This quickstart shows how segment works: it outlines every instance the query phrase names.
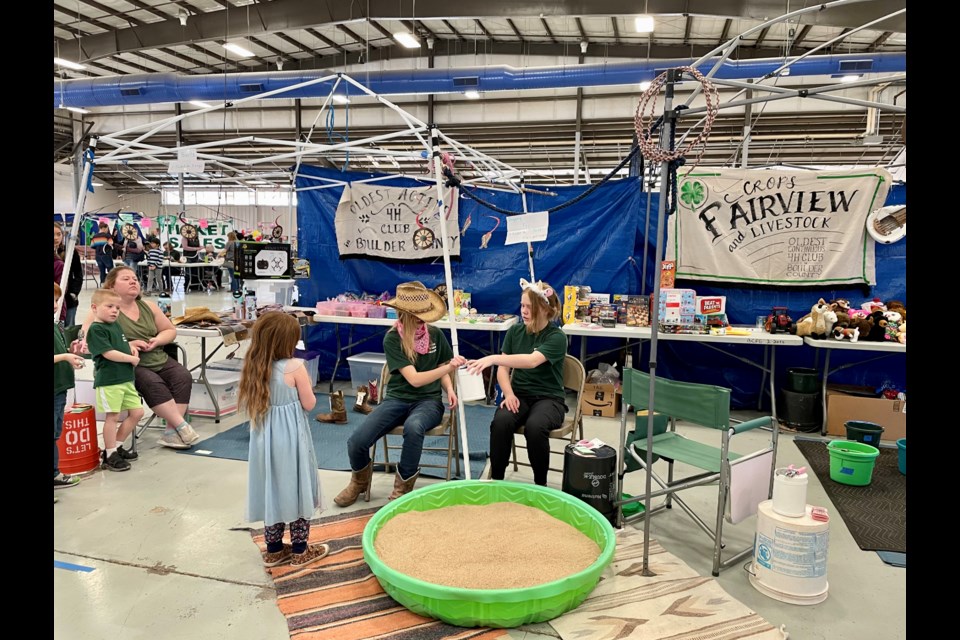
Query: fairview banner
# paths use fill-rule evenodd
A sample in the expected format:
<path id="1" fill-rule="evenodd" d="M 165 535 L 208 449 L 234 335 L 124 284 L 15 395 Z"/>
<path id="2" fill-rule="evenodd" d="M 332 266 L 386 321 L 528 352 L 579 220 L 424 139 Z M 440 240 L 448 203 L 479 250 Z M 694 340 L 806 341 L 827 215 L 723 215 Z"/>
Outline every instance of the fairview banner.
<path id="1" fill-rule="evenodd" d="M 340 257 L 373 257 L 409 261 L 435 258 L 443 255 L 443 239 L 435 187 L 409 188 L 390 187 L 379 185 L 353 184 L 344 188 L 335 216 L 335 227 Z M 450 256 L 460 256 L 457 191 L 445 190 L 444 212 L 447 217 L 446 222 Z"/>
<path id="2" fill-rule="evenodd" d="M 867 215 L 884 204 L 893 177 L 883 168 L 865 170 L 831 171 L 704 170 L 686 175 L 678 174 L 678 207 L 668 224 L 667 258 L 676 260 L 676 277 L 685 279 L 797 286 L 824 284 L 876 284 L 873 240 L 867 234 L 865 226 Z"/>

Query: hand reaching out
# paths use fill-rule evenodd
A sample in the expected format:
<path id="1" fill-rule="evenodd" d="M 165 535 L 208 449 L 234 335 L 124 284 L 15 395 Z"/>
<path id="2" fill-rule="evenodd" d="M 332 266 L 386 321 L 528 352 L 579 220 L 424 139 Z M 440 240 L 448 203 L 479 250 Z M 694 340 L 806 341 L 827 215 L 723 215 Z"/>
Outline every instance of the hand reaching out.
<path id="1" fill-rule="evenodd" d="M 467 359 L 462 356 L 454 356 L 448 364 L 451 368 L 451 373 L 455 372 L 461 366 L 467 363 Z"/>
<path id="2" fill-rule="evenodd" d="M 493 360 L 491 356 L 487 356 L 474 360 L 467 361 L 467 372 L 471 374 L 479 374 L 485 369 L 493 365 Z"/>

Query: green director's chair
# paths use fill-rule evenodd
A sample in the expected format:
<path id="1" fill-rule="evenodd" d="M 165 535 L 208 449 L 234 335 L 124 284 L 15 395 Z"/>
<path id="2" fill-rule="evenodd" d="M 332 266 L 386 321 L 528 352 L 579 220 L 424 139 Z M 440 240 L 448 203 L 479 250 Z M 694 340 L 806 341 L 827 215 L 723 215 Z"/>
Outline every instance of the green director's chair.
<path id="1" fill-rule="evenodd" d="M 668 464 L 666 481 L 650 469 L 651 480 L 662 488 L 652 491 L 651 497 L 667 497 L 664 503 L 625 519 L 624 522 L 637 520 L 670 507 L 675 501 L 714 542 L 712 575 L 718 576 L 720 570 L 737 562 L 753 551 L 752 546 L 721 562 L 723 524 L 725 519 L 734 524 L 755 513 L 759 503 L 771 497 L 777 450 L 778 422 L 769 416 L 732 425 L 729 412 L 731 390 L 717 386 L 673 381 L 657 377 L 652 409 L 655 413 L 652 451 L 654 464 L 661 458 Z M 623 402 L 637 408 L 636 429 L 626 438 L 624 456 L 627 471 L 646 469 L 648 415 L 640 415 L 641 410 L 650 410 L 649 392 L 650 374 L 628 367 L 624 372 Z M 717 504 L 714 527 L 710 526 L 677 495 L 681 490 L 718 482 Z M 730 449 L 731 440 L 735 435 L 763 427 L 771 427 L 771 439 L 766 447 L 748 454 L 739 454 Z M 676 431 L 677 420 L 721 431 L 721 441 L 718 447 L 688 439 Z M 699 472 L 683 478 L 674 479 L 674 465 L 677 461 L 693 467 Z M 631 501 L 642 500 L 644 496 L 637 496 Z"/>

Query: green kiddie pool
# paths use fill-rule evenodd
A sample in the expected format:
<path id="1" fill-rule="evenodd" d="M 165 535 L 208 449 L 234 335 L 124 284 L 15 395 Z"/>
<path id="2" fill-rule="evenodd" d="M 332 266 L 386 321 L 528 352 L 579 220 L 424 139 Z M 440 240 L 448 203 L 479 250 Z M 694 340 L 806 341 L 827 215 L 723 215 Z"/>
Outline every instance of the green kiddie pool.
<path id="1" fill-rule="evenodd" d="M 413 612 L 459 626 L 468 627 L 484 626 L 509 628 L 552 619 L 578 606 L 596 586 L 602 572 L 612 560 L 616 546 L 614 530 L 604 516 L 580 500 L 557 490 L 533 485 L 501 481 L 452 481 L 421 488 L 387 504 L 374 515 L 363 530 L 362 543 L 364 558 L 386 593 Z M 485 505 L 498 502 L 511 502 L 536 508 L 574 527 L 599 545 L 601 552 L 596 561 L 584 570 L 561 579 L 531 587 L 512 589 L 469 589 L 449 587 L 416 579 L 387 567 L 376 554 L 374 543 L 379 531 L 391 518 L 409 511 L 424 511 L 457 505 Z"/>

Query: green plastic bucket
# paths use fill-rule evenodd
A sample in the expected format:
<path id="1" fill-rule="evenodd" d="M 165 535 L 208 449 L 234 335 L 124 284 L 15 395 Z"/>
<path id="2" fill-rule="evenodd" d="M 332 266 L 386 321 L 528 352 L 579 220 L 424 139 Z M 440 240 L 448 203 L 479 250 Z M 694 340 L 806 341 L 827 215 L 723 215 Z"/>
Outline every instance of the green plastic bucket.
<path id="1" fill-rule="evenodd" d="M 614 529 L 602 514 L 578 498 L 547 487 L 503 481 L 456 481 L 441 483 L 415 490 L 383 506 L 370 520 L 363 531 L 362 544 L 364 558 L 386 593 L 413 612 L 462 627 L 484 626 L 506 628 L 550 620 L 578 606 L 596 586 L 603 571 L 613 558 L 616 545 Z M 471 589 L 451 587 L 422 581 L 388 567 L 377 556 L 374 543 L 381 528 L 394 516 L 410 511 L 426 511 L 454 505 L 485 505 L 498 502 L 511 502 L 537 508 L 572 526 L 597 543 L 601 550 L 598 559 L 584 570 L 558 580 L 530 587 L 511 589 Z"/>
<path id="2" fill-rule="evenodd" d="M 859 421 L 847 421 L 845 424 L 847 440 L 858 442 L 876 447 L 878 446 L 884 430 L 882 426 L 871 422 Z"/>
<path id="3" fill-rule="evenodd" d="M 787 368 L 787 373 L 786 386 L 787 390 L 798 393 L 814 393 L 820 391 L 820 386 L 819 373 L 816 369 L 799 367 Z"/>
<path id="4" fill-rule="evenodd" d="M 897 440 L 898 453 L 898 467 L 901 474 L 906 475 L 906 438 L 902 438 Z"/>
<path id="5" fill-rule="evenodd" d="M 879 454 L 879 449 L 870 445 L 858 442 L 846 440 L 831 441 L 827 446 L 830 459 L 830 480 L 843 484 L 855 486 L 865 486 L 870 484 L 876 459 Z"/>

